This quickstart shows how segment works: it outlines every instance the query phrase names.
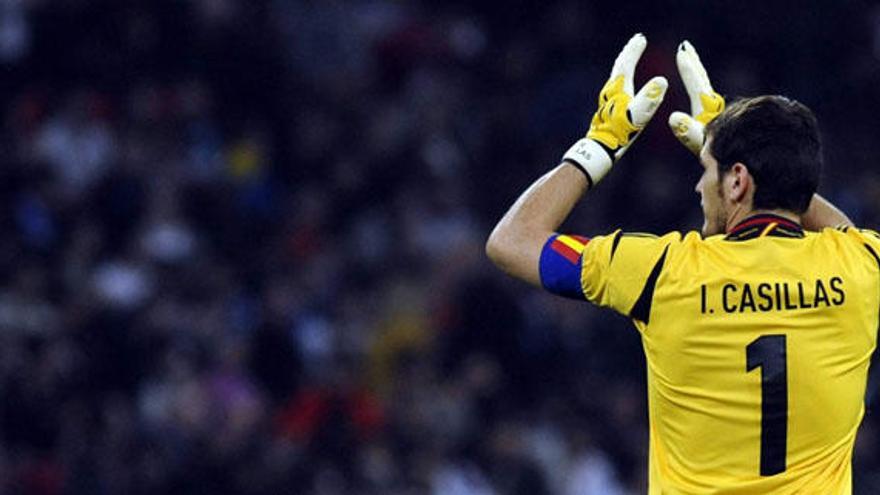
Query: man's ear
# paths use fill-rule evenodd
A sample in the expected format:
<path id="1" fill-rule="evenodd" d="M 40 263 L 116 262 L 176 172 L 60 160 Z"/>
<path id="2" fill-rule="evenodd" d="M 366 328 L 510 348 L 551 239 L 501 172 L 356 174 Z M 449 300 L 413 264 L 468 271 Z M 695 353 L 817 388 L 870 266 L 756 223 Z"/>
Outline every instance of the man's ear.
<path id="1" fill-rule="evenodd" d="M 726 190 L 727 197 L 737 203 L 744 202 L 753 192 L 754 183 L 747 167 L 742 162 L 735 162 L 724 178 L 724 186 Z"/>

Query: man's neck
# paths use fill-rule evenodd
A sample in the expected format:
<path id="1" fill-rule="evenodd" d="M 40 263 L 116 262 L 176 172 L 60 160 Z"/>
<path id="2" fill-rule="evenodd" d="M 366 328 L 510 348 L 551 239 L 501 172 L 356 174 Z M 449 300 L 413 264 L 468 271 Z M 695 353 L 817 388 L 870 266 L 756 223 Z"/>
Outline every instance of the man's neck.
<path id="1" fill-rule="evenodd" d="M 741 210 L 734 210 L 733 214 L 729 217 L 725 228 L 725 232 L 728 233 L 736 226 L 749 217 L 765 214 L 778 216 L 799 224 L 801 223 L 801 216 L 791 211 L 778 209 L 769 210 L 761 209 L 756 210 L 752 209 L 745 209 Z"/>

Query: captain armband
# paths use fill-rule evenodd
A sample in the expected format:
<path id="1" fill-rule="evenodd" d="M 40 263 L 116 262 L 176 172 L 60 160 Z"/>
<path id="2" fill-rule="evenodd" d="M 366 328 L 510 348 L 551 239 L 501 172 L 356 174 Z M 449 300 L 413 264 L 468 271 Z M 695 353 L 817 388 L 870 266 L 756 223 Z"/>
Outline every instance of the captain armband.
<path id="1" fill-rule="evenodd" d="M 547 241 L 542 250 L 539 265 L 539 270 L 542 284 L 545 289 L 555 294 L 574 299 L 585 300 L 581 283 L 582 254 L 589 241 L 586 237 L 554 234 Z"/>

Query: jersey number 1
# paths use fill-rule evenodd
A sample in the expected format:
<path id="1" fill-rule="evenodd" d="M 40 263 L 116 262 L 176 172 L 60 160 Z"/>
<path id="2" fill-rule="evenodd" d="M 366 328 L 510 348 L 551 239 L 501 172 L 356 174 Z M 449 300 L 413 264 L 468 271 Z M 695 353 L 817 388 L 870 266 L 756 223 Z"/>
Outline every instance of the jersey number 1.
<path id="1" fill-rule="evenodd" d="M 762 379 L 760 472 L 761 476 L 771 476 L 785 471 L 786 467 L 788 405 L 786 339 L 786 335 L 764 335 L 751 342 L 746 348 L 747 360 L 746 372 L 750 372 L 760 366 Z"/>

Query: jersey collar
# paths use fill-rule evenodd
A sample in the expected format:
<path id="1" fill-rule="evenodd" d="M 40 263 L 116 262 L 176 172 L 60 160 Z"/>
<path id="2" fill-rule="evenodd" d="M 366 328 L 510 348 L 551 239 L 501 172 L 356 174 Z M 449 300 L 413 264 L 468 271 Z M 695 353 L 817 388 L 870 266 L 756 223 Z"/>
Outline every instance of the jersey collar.
<path id="1" fill-rule="evenodd" d="M 793 238 L 800 238 L 804 237 L 804 232 L 802 228 L 799 224 L 788 219 L 777 215 L 764 213 L 755 215 L 748 217 L 739 223 L 729 231 L 724 239 L 735 241 L 746 240 L 766 236 Z"/>

